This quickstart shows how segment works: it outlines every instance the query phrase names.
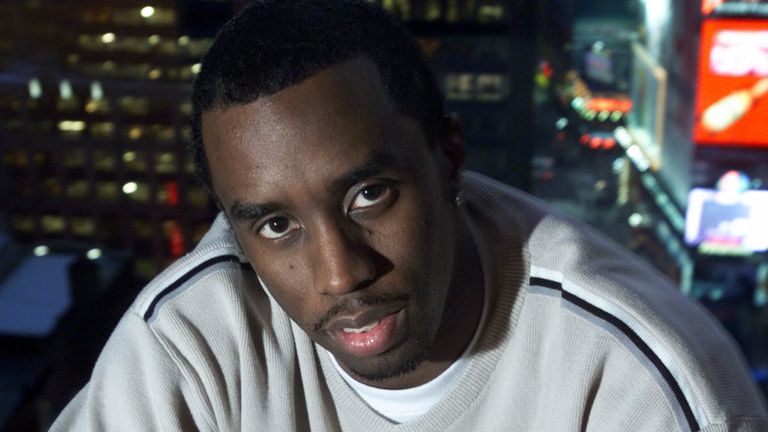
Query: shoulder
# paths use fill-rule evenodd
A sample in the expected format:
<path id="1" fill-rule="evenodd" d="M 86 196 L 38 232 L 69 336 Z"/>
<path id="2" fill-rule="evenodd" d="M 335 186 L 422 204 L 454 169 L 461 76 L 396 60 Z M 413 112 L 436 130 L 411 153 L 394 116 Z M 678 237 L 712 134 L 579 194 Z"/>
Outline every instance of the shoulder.
<path id="1" fill-rule="evenodd" d="M 664 275 L 587 225 L 557 212 L 541 201 L 522 192 L 470 172 L 465 182 L 482 213 L 493 225 L 516 225 L 528 270 L 528 281 L 525 288 L 525 308 L 535 307 L 538 313 L 531 315 L 537 323 L 527 323 L 549 331 L 565 331 L 559 327 L 576 324 L 583 331 L 612 341 L 613 347 L 630 355 L 652 378 L 662 393 L 668 395 L 668 403 L 679 408 L 681 423 L 687 424 L 694 430 L 744 417 L 766 418 L 759 392 L 751 379 L 745 362 L 731 338 L 704 308 L 684 295 Z M 561 319 L 566 316 L 578 319 Z"/>
<path id="2" fill-rule="evenodd" d="M 140 317 L 147 323 L 152 322 L 167 309 L 171 310 L 188 307 L 201 307 L 207 302 L 199 303 L 203 295 L 210 300 L 231 291 L 240 291 L 244 289 L 260 290 L 257 279 L 244 255 L 234 240 L 232 232 L 223 216 L 219 215 L 207 233 L 195 249 L 172 264 L 152 280 L 141 292 L 132 306 L 130 312 Z"/>

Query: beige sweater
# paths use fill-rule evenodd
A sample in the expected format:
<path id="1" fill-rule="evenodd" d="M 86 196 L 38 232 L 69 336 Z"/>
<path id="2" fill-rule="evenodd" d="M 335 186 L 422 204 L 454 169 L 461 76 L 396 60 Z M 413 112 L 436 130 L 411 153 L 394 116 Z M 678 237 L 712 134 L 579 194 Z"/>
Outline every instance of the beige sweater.
<path id="1" fill-rule="evenodd" d="M 100 357 L 90 381 L 57 419 L 53 431 L 151 431 L 155 430 L 254 431 L 539 431 L 768 431 L 766 407 L 731 339 L 702 308 L 683 297 L 661 275 L 584 226 L 555 215 L 534 199 L 475 174 L 466 173 L 466 216 L 481 252 L 491 306 L 476 351 L 458 384 L 432 409 L 411 423 L 396 425 L 369 408 L 340 377 L 323 349 L 316 346 L 262 289 L 221 216 L 197 249 L 170 267 L 147 286 L 119 324 Z"/>

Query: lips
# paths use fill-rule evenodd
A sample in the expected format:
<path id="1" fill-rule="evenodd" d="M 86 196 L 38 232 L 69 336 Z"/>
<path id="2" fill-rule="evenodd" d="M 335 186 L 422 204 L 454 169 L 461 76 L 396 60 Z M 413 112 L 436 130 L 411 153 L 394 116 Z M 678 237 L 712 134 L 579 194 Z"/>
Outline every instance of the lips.
<path id="1" fill-rule="evenodd" d="M 328 323 L 326 330 L 339 344 L 341 348 L 349 354 L 358 357 L 372 357 L 388 351 L 397 343 L 402 332 L 405 313 L 404 312 L 405 305 L 397 303 L 384 306 L 370 307 L 360 310 L 355 313 L 337 317 Z"/>

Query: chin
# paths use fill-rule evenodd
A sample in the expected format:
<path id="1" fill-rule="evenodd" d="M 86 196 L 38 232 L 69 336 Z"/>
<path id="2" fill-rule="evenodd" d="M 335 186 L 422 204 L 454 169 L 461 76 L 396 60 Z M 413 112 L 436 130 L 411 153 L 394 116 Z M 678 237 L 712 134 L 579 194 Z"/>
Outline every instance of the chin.
<path id="1" fill-rule="evenodd" d="M 430 349 L 412 338 L 411 340 L 400 346 L 386 353 L 370 358 L 352 358 L 342 355 L 336 357 L 337 361 L 343 364 L 348 371 L 354 376 L 369 382 L 380 382 L 404 376 L 416 370 L 419 365 L 426 359 Z"/>

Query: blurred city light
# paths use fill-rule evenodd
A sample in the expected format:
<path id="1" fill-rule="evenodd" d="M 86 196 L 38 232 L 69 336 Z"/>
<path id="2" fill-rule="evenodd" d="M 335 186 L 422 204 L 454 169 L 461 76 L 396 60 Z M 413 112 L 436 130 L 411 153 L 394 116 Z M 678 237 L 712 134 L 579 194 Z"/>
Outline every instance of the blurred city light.
<path id="1" fill-rule="evenodd" d="M 136 182 L 128 182 L 123 185 L 122 190 L 125 194 L 130 194 L 134 193 L 138 190 L 138 186 Z"/>
<path id="2" fill-rule="evenodd" d="M 38 257 L 46 256 L 49 252 L 49 247 L 45 245 L 38 245 L 40 246 L 36 246 L 33 250 L 33 254 Z"/>
<path id="3" fill-rule="evenodd" d="M 142 8 L 140 12 L 141 16 L 145 18 L 149 18 L 153 16 L 156 12 L 154 7 L 150 6 L 146 6 Z"/>
<path id="4" fill-rule="evenodd" d="M 94 248 L 89 250 L 88 250 L 86 254 L 86 257 L 91 260 L 96 260 L 102 257 L 102 251 L 98 248 Z"/>

